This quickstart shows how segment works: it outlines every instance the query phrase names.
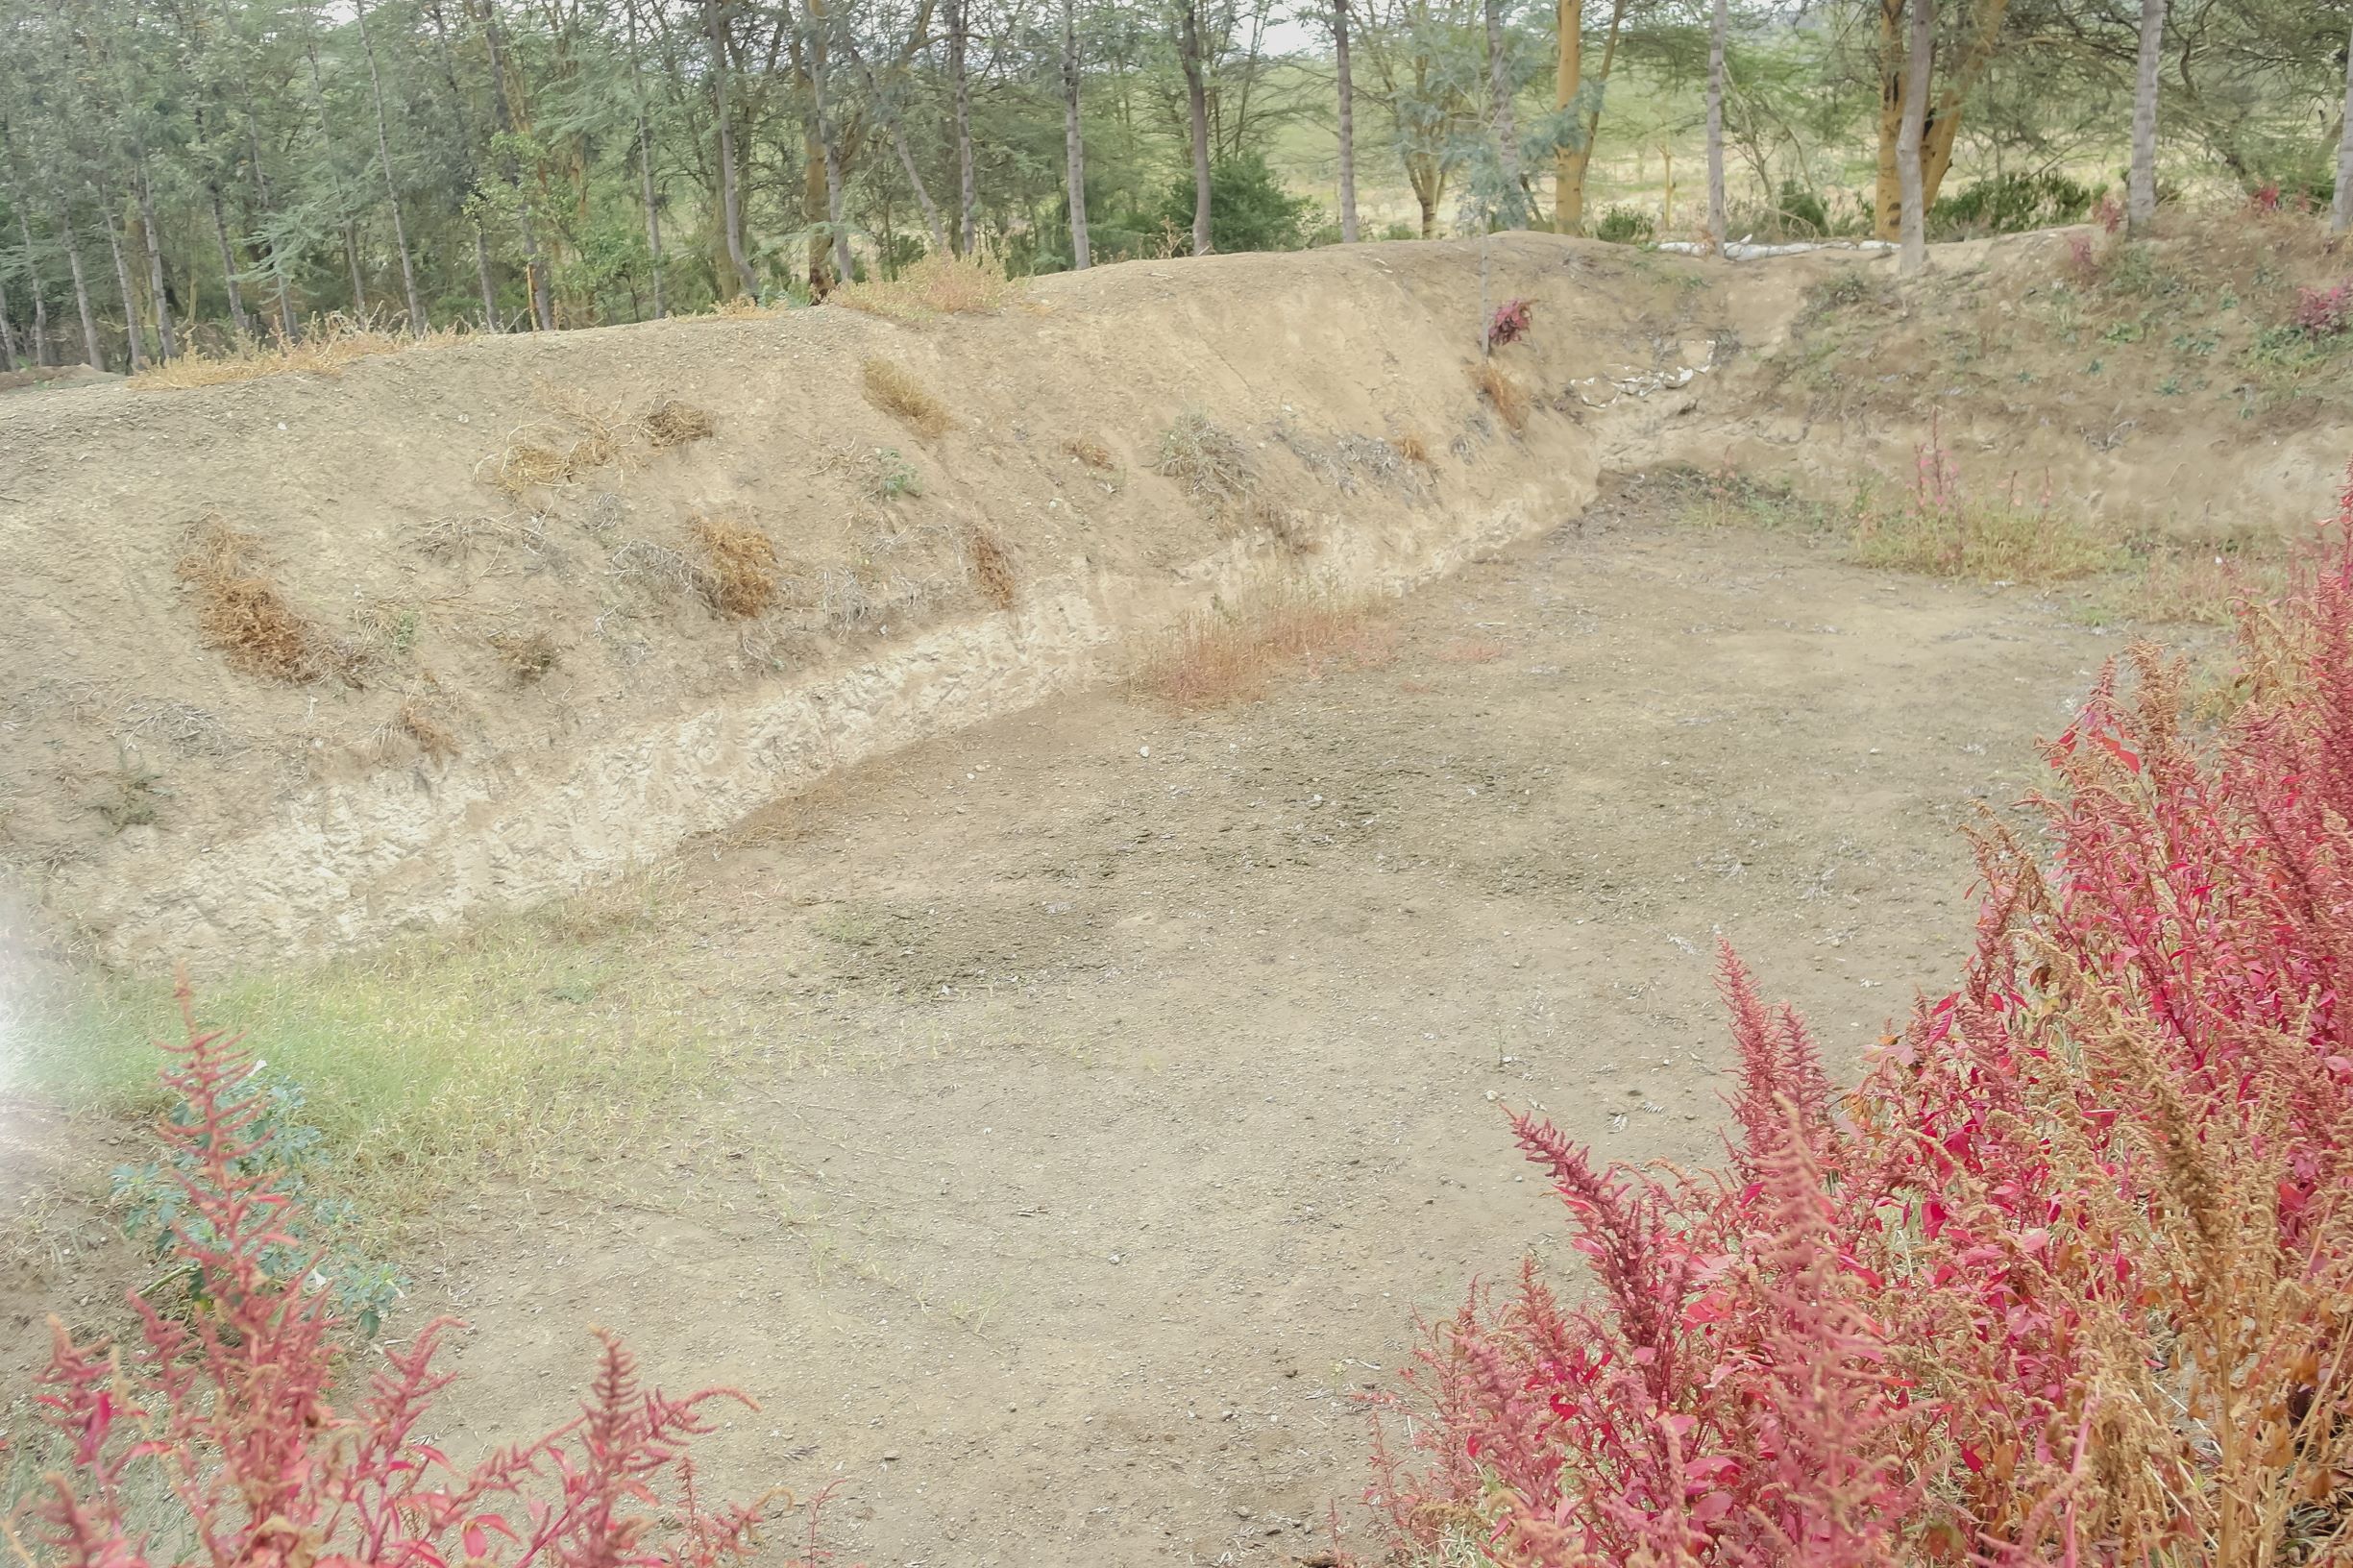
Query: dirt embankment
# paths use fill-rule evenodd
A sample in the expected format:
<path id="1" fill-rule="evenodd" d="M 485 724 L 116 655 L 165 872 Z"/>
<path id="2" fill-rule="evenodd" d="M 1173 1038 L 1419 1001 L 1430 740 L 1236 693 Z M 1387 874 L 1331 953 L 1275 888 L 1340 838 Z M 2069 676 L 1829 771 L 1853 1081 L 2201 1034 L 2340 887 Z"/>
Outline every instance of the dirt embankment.
<path id="1" fill-rule="evenodd" d="M 1475 245 L 1411 245 L 1122 266 L 1045 282 L 1002 313 L 903 326 L 834 309 L 494 341 L 364 361 L 334 380 L 293 376 L 172 394 L 91 385 L 0 405 L 0 553 L 15 613 L 0 630 L 0 852 L 66 943 L 116 964 L 276 962 L 553 894 L 644 862 L 845 764 L 1100 679 L 1182 619 L 1274 592 L 1388 592 L 1576 514 L 1605 472 L 1683 460 L 1804 477 L 1907 460 L 1920 413 L 1839 412 L 1792 392 L 1785 355 L 1831 278 L 1886 263 L 1837 253 L 1730 266 L 1536 235 Z M 2193 523 L 2248 474 L 2160 472 L 2067 426 L 1968 409 L 1948 433 L 2059 474 L 2083 499 Z M 1472 385 L 1483 302 L 1532 301 L 1535 334 L 1498 356 L 1532 406 L 1518 430 Z M 2329 477 L 2299 446 L 2252 481 L 2311 511 Z M 1953 257 L 1994 287 L 2043 263 L 2018 246 Z"/>

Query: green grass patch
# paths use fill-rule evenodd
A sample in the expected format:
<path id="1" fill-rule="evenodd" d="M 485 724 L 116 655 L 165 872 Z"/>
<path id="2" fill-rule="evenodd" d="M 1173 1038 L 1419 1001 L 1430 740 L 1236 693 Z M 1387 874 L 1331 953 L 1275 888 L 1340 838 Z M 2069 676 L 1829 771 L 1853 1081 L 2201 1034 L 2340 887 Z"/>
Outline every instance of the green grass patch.
<path id="1" fill-rule="evenodd" d="M 270 1073 L 302 1086 L 305 1121 L 320 1130 L 325 1186 L 385 1224 L 414 1213 L 453 1182 L 498 1174 L 536 1180 L 563 1174 L 601 1149 L 624 1146 L 663 1100 L 714 1087 L 728 1050 L 725 1038 L 689 1003 L 690 978 L 665 972 L 653 894 L 643 886 L 445 936 L 414 938 L 370 953 L 282 972 L 233 974 L 197 987 L 199 1021 L 242 1032 Z M 156 1041 L 182 1035 L 168 982 L 75 977 L 23 999 L 0 1079 L 0 1091 L 93 1113 L 143 1118 L 165 1108 Z"/>

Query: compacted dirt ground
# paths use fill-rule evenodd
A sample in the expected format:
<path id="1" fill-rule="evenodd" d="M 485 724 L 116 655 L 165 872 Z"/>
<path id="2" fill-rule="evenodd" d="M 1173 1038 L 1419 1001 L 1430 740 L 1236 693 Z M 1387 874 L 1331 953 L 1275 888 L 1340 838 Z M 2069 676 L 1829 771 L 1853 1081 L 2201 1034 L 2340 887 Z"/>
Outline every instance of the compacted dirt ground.
<path id="1" fill-rule="evenodd" d="M 1710 987 L 1719 940 L 1805 1010 L 1845 1072 L 1920 990 L 1954 976 L 1970 934 L 1969 854 L 1955 828 L 1979 802 L 2005 810 L 2036 781 L 2035 737 L 2056 733 L 2120 639 L 2030 593 L 1864 573 L 1797 542 L 1664 525 L 1671 499 L 1636 484 L 1548 536 L 1398 605 L 1347 649 L 1240 708 L 1189 716 L 1109 692 L 917 747 L 690 851 L 664 910 L 666 946 L 727 1014 L 739 1076 L 727 1097 L 681 1108 L 658 1142 L 615 1152 L 584 1195 L 510 1188 L 480 1196 L 478 1219 L 419 1264 L 410 1313 L 462 1313 L 454 1440 L 492 1441 L 566 1411 L 586 1369 L 591 1323 L 624 1330 L 664 1384 L 732 1383 L 762 1401 L 707 1442 L 713 1481 L 737 1493 L 839 1482 L 821 1523 L 844 1559 L 883 1565 L 1273 1563 L 1321 1549 L 1327 1506 L 1364 1487 L 1365 1422 L 1351 1399 L 1409 1359 L 1417 1317 L 1452 1312 L 1472 1276 L 1501 1276 L 1531 1247 L 1566 1271 L 1556 1201 L 1511 1151 L 1501 1107 L 1532 1104 L 1614 1156 L 1695 1161 L 1716 1148 L 1728 1052 Z"/>

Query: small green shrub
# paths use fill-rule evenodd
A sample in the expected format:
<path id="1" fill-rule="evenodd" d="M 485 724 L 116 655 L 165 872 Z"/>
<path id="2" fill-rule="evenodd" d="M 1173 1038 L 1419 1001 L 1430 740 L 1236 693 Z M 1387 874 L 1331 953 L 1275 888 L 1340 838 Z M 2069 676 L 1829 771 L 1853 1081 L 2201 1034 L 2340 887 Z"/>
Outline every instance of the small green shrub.
<path id="1" fill-rule="evenodd" d="M 1636 209 L 1621 206 L 1613 206 L 1605 210 L 1594 231 L 1595 237 L 1607 242 L 1619 244 L 1648 244 L 1654 238 L 1655 224 L 1650 216 Z"/>
<path id="2" fill-rule="evenodd" d="M 226 1169 L 235 1181 L 255 1183 L 287 1199 L 272 1238 L 257 1250 L 256 1257 L 270 1281 L 286 1286 L 313 1274 L 333 1290 L 339 1312 L 366 1336 L 374 1336 L 405 1282 L 392 1264 L 365 1256 L 353 1241 L 358 1216 L 349 1203 L 313 1194 L 310 1180 L 324 1168 L 323 1134 L 300 1118 L 305 1097 L 298 1083 L 257 1070 L 240 1086 L 252 1117 L 233 1137 L 241 1152 L 227 1153 Z M 212 1136 L 188 1101 L 180 1100 L 167 1113 L 167 1121 L 183 1135 L 166 1141 L 164 1159 L 113 1170 L 111 1199 L 123 1208 L 124 1234 L 159 1261 L 182 1259 L 185 1240 L 204 1248 L 218 1245 L 204 1205 L 190 1201 L 209 1166 L 204 1140 Z M 210 1307 L 200 1273 L 184 1268 L 166 1278 L 182 1280 L 191 1307 Z"/>
<path id="3" fill-rule="evenodd" d="M 1211 243 L 1216 252 L 1296 250 L 1307 242 L 1313 203 L 1287 192 L 1259 154 L 1217 161 L 1211 174 Z M 1163 205 L 1162 218 L 1181 233 L 1190 233 L 1196 195 L 1192 178 L 1189 172 L 1172 183 Z"/>
<path id="4" fill-rule="evenodd" d="M 2085 221 L 2105 187 L 2089 187 L 2056 171 L 2013 172 L 1979 180 L 1967 188 L 1932 204 L 1927 225 L 1932 238 L 1961 238 L 2063 226 Z"/>

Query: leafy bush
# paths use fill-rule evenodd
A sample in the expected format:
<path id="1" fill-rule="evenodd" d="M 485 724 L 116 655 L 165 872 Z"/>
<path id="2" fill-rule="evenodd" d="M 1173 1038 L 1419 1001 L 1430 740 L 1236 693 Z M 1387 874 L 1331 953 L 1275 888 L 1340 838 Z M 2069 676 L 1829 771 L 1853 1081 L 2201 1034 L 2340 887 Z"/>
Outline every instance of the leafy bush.
<path id="1" fill-rule="evenodd" d="M 1958 991 L 1921 1002 L 1849 1095 L 1831 1093 L 1816 1047 L 1794 1011 L 1769 1008 L 1728 953 L 1721 974 L 1742 1068 L 1727 1164 L 1711 1173 L 1605 1168 L 1544 1121 L 1511 1118 L 1522 1150 L 1553 1177 L 1597 1289 L 1568 1306 L 1531 1265 L 1507 1293 L 1483 1289 L 1431 1339 L 1412 1380 L 1423 1414 L 1405 1452 L 1384 1448 L 1370 1497 L 1403 1553 L 1499 1564 L 2262 1564 L 2344 1560 L 2343 1476 L 2353 1465 L 2353 1395 L 2344 1350 L 2353 1295 L 2353 1056 L 2344 1048 L 2353 941 L 2353 496 L 2332 544 L 2284 603 L 2243 616 L 2244 705 L 2208 750 L 2186 724 L 2183 667 L 2137 649 L 2129 701 L 2111 669 L 2047 756 L 2058 785 L 2040 804 L 2053 866 L 1991 820 L 1979 829 L 1980 943 Z"/>
<path id="2" fill-rule="evenodd" d="M 688 1445 L 711 1428 L 706 1406 L 744 1395 L 719 1388 L 677 1399 L 640 1386 L 635 1361 L 616 1338 L 604 1335 L 595 1383 L 578 1417 L 462 1471 L 429 1443 L 437 1399 L 453 1379 L 433 1366 L 447 1321 L 430 1324 L 401 1347 L 388 1347 L 348 1413 L 339 1413 L 341 1319 L 331 1288 L 274 1262 L 318 1227 L 272 1143 L 288 1124 L 233 1039 L 197 1027 L 184 983 L 180 997 L 186 1034 L 163 1078 L 184 1109 L 162 1122 L 159 1177 L 180 1186 L 171 1254 L 192 1272 L 204 1310 L 184 1323 L 131 1296 L 142 1320 L 141 1342 L 128 1358 L 102 1344 L 77 1344 L 55 1319 L 40 1405 L 61 1448 L 61 1465 L 4 1525 L 20 1561 L 70 1568 L 147 1568 L 156 1538 L 125 1524 L 131 1496 L 162 1495 L 170 1511 L 161 1551 L 192 1538 L 195 1560 L 220 1564 L 470 1564 L 487 1568 L 642 1564 L 710 1568 L 747 1558 L 762 1505 L 707 1509 L 696 1493 Z"/>
<path id="3" fill-rule="evenodd" d="M 1421 237 L 1420 232 L 1415 226 L 1400 221 L 1394 221 L 1385 226 L 1378 237 L 1385 241 L 1396 241 L 1414 240 Z"/>
<path id="4" fill-rule="evenodd" d="M 333 1291 L 339 1312 L 364 1335 L 373 1336 L 405 1283 L 390 1263 L 367 1257 L 355 1244 L 356 1214 L 343 1200 L 312 1197 L 309 1183 L 324 1165 L 321 1132 L 301 1119 L 305 1097 L 299 1084 L 258 1072 L 244 1088 L 254 1115 L 241 1139 L 248 1151 L 227 1162 L 232 1180 L 264 1183 L 286 1200 L 277 1227 L 282 1238 L 257 1250 L 255 1260 L 272 1282 L 288 1286 L 313 1274 Z M 193 1309 L 204 1311 L 217 1305 L 204 1294 L 204 1279 L 184 1253 L 183 1231 L 208 1247 L 221 1242 L 207 1217 L 209 1206 L 190 1202 L 191 1190 L 208 1179 L 207 1134 L 192 1104 L 183 1099 L 166 1114 L 178 1137 L 167 1139 L 162 1159 L 112 1171 L 112 1199 L 123 1208 L 125 1234 L 158 1260 L 174 1260 Z M 227 1195 L 216 1187 L 207 1190 L 215 1201 Z"/>
<path id="5" fill-rule="evenodd" d="M 2084 222 L 2103 193 L 2054 171 L 2010 172 L 1978 181 L 1967 188 L 1934 202 L 1927 221 L 1931 235 L 1941 238 L 1969 237 L 2062 226 Z"/>
<path id="6" fill-rule="evenodd" d="M 1654 236 L 1655 225 L 1650 216 L 1636 209 L 1621 206 L 1612 206 L 1605 211 L 1594 232 L 1596 237 L 1606 242 L 1622 244 L 1649 244 Z"/>
<path id="7" fill-rule="evenodd" d="M 1216 252 L 1296 250 L 1306 243 L 1312 202 L 1287 193 L 1258 153 L 1219 161 L 1213 166 L 1211 180 L 1211 241 Z M 1189 236 L 1195 208 L 1195 188 L 1189 172 L 1172 183 L 1163 206 L 1162 220 Z"/>
<path id="8" fill-rule="evenodd" d="M 1830 233 L 1832 225 L 1826 204 L 1819 193 L 1785 177 L 1780 187 L 1777 200 L 1777 209 L 1783 229 L 1807 237 L 1823 237 Z"/>

